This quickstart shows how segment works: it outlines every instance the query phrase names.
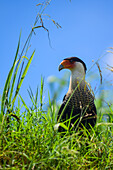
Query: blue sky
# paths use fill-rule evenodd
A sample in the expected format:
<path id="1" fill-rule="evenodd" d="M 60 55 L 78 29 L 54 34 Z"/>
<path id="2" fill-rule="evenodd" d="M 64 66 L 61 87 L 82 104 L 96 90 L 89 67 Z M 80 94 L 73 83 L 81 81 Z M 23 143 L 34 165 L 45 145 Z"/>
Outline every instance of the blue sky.
<path id="1" fill-rule="evenodd" d="M 96 61 L 99 57 L 103 55 L 109 47 L 113 47 L 113 1 L 111 0 L 71 0 L 71 2 L 68 0 L 52 0 L 44 12 L 44 14 L 50 15 L 52 19 L 59 23 L 62 27 L 61 29 L 57 29 L 51 20 L 48 20 L 46 16 L 42 16 L 44 23 L 45 27 L 47 27 L 50 33 L 50 37 L 52 48 L 49 44 L 47 32 L 42 29 L 36 29 L 36 35 L 33 35 L 31 42 L 31 47 L 28 53 L 28 58 L 35 48 L 36 52 L 34 58 L 24 81 L 21 89 L 20 93 L 23 97 L 25 101 L 28 100 L 28 95 L 27 90 L 30 86 L 35 93 L 36 87 L 40 85 L 41 74 L 45 80 L 45 95 L 48 91 L 48 77 L 52 75 L 61 78 L 66 71 L 58 72 L 58 66 L 61 61 L 65 58 L 71 56 L 77 56 L 81 58 L 86 64 L 89 70 L 93 64 L 92 60 Z M 1 94 L 3 89 L 8 72 L 12 65 L 16 50 L 20 32 L 22 29 L 21 44 L 22 48 L 29 34 L 34 23 L 36 16 L 40 9 L 35 5 L 41 2 L 40 0 L 4 0 L 0 0 L 0 20 L 1 24 L 0 29 L 0 52 L 1 56 L 0 69 L 0 88 Z M 113 57 L 111 53 L 102 58 L 100 62 L 101 69 L 105 71 L 107 62 L 109 65 L 113 66 Z M 94 66 L 91 73 L 92 77 L 98 70 L 97 66 Z M 108 73 L 110 80 L 112 82 L 113 77 L 112 73 Z M 95 88 L 97 81 L 93 84 L 93 89 Z M 63 94 L 60 97 L 61 100 L 63 98 Z M 99 82 L 99 73 L 98 76 L 97 82 L 98 80 Z M 66 93 L 67 88 L 66 90 L 62 93 Z M 104 78 L 107 80 L 107 77 Z"/>

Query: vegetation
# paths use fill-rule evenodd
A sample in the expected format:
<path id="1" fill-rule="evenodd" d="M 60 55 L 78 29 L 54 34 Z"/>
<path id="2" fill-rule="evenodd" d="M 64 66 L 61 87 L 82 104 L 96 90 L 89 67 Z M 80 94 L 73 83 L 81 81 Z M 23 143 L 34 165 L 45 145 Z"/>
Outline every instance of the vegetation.
<path id="1" fill-rule="evenodd" d="M 110 106 L 108 111 L 100 112 L 98 116 L 98 122 L 95 128 L 89 132 L 84 128 L 83 134 L 72 132 L 70 135 L 69 130 L 62 138 L 60 133 L 55 130 L 55 126 L 57 123 L 57 113 L 58 107 L 54 101 L 51 105 L 50 98 L 48 107 L 45 112 L 44 106 L 42 102 L 43 94 L 43 78 L 41 82 L 40 97 L 40 102 L 37 101 L 38 97 L 38 89 L 35 96 L 30 89 L 29 94 L 31 101 L 31 106 L 27 106 L 20 95 L 18 99 L 18 104 L 13 111 L 13 113 L 7 113 L 3 118 L 1 124 L 0 135 L 2 140 L 0 142 L 0 161 L 1 169 L 9 168 L 10 169 L 16 168 L 21 169 L 67 169 L 102 169 L 112 169 L 113 165 L 113 137 L 112 120 L 113 122 L 112 113 L 112 109 Z M 102 119 L 105 113 L 109 117 L 108 122 L 104 122 Z M 16 115 L 10 119 L 10 125 L 7 121 L 7 116 L 11 116 L 12 114 Z M 101 99 L 99 99 L 97 105 L 101 104 Z M 99 105 L 97 109 L 99 111 Z"/>
<path id="2" fill-rule="evenodd" d="M 31 35 L 36 28 L 40 28 L 40 26 L 35 26 L 39 18 L 42 25 L 41 27 L 45 29 L 45 28 L 41 19 L 41 15 L 38 15 L 34 26 L 26 42 L 21 54 L 18 59 L 18 53 L 20 45 L 20 38 L 19 40 L 17 49 L 13 64 L 9 73 L 5 84 L 1 101 L 0 126 L 0 169 L 55 169 L 100 169 L 113 169 L 113 109 L 112 105 L 107 104 L 107 108 L 103 104 L 103 97 L 101 94 L 97 101 L 96 99 L 96 104 L 98 112 L 98 121 L 94 129 L 92 128 L 90 132 L 84 127 L 81 135 L 81 131 L 75 132 L 69 132 L 68 127 L 61 125 L 66 129 L 66 134 L 62 136 L 62 134 L 58 132 L 57 127 L 57 115 L 59 107 L 55 99 L 58 94 L 56 91 L 53 95 L 53 101 L 48 94 L 48 103 L 44 104 L 43 98 L 44 84 L 43 78 L 41 78 L 41 85 L 40 89 L 41 90 L 37 89 L 34 95 L 32 89 L 28 89 L 28 93 L 31 101 L 31 105 L 29 107 L 23 99 L 19 94 L 20 89 L 25 76 L 33 58 L 35 52 L 32 53 L 29 60 L 26 56 Z M 60 80 L 58 90 L 66 84 L 64 80 Z M 26 51 L 25 55 L 23 57 L 23 51 Z M 27 62 L 24 68 L 25 60 Z M 45 7 L 41 10 L 43 11 Z M 46 29 L 47 33 L 49 31 Z"/>

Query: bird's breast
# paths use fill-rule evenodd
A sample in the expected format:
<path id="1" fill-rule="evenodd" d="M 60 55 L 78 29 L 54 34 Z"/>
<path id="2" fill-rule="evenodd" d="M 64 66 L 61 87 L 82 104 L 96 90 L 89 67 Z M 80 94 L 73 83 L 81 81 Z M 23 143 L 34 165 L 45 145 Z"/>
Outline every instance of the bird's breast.
<path id="1" fill-rule="evenodd" d="M 75 109 L 83 109 L 84 107 L 93 106 L 94 102 L 94 97 L 91 93 L 91 92 L 87 86 L 86 84 L 82 84 L 82 85 L 77 86 L 79 87 L 75 87 L 75 89 L 73 89 L 66 94 L 66 98 L 65 98 L 67 102 L 69 99 L 68 105 L 68 109 L 71 109 L 73 107 Z"/>

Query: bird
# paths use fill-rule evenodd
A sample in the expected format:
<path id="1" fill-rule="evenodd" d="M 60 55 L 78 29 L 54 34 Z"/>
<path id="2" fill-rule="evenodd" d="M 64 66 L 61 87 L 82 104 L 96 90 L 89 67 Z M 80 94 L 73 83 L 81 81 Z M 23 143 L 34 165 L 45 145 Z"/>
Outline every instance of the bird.
<path id="1" fill-rule="evenodd" d="M 67 57 L 69 58 L 65 58 L 60 64 L 58 68 L 59 72 L 60 71 L 64 69 L 68 69 L 71 71 L 69 87 L 68 91 L 64 97 L 61 105 L 58 112 L 58 116 L 57 121 L 60 122 L 64 122 L 67 126 L 67 121 L 69 124 L 69 129 L 73 129 L 77 131 L 79 129 L 83 129 L 84 127 L 89 130 L 90 128 L 95 126 L 97 118 L 97 114 L 96 107 L 94 102 L 95 98 L 91 88 L 85 80 L 86 71 L 87 69 L 86 65 L 80 58 L 76 57 Z M 61 132 L 66 131 L 60 125 L 58 131 Z"/>

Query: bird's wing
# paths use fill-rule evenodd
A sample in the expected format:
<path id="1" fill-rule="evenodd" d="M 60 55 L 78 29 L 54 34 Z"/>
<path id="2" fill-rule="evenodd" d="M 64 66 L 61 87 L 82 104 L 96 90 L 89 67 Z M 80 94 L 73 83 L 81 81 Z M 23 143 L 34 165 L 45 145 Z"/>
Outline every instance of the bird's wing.
<path id="1" fill-rule="evenodd" d="M 60 118 L 65 120 L 66 118 L 66 114 L 70 115 L 72 110 L 73 107 L 73 116 L 77 114 L 77 115 L 81 113 L 81 109 L 82 111 L 84 107 L 84 111 L 87 106 L 88 105 L 89 105 L 87 109 L 86 110 L 85 119 L 89 117 L 95 117 L 96 113 L 97 115 L 96 110 L 96 108 L 94 102 L 94 97 L 91 92 L 86 85 L 86 89 L 84 92 L 83 88 L 79 90 L 77 89 L 73 95 L 72 95 L 71 99 L 67 105 L 66 108 L 62 114 L 62 112 L 67 102 L 71 95 L 71 94 L 68 93 L 64 96 L 63 101 L 59 110 L 58 115 L 58 121 L 59 119 Z M 70 117 L 69 115 L 68 118 Z"/>

